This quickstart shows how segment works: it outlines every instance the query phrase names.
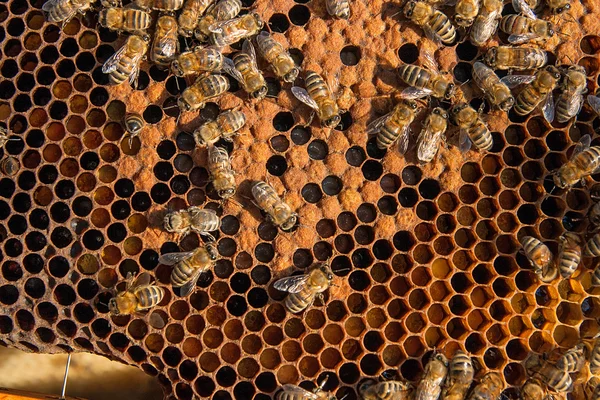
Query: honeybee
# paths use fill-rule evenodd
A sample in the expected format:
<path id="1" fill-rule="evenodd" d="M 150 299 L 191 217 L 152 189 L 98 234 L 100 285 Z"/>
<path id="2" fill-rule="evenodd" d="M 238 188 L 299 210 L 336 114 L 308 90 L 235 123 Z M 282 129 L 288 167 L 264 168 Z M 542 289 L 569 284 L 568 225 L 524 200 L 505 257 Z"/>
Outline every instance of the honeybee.
<path id="1" fill-rule="evenodd" d="M 556 367 L 562 370 L 570 373 L 575 372 L 582 368 L 586 360 L 585 353 L 585 349 L 584 344 L 580 343 L 575 346 L 566 352 L 557 360 Z"/>
<path id="2" fill-rule="evenodd" d="M 213 72 L 221 70 L 224 58 L 222 54 L 218 49 L 210 47 L 204 48 L 198 45 L 195 49 L 179 54 L 171 64 L 171 68 L 174 75 L 181 77 L 198 74 L 204 72 Z"/>
<path id="3" fill-rule="evenodd" d="M 430 54 L 426 53 L 424 57 L 424 63 L 429 68 L 424 68 L 409 64 L 405 64 L 398 67 L 398 71 L 400 79 L 410 86 L 401 92 L 401 97 L 412 99 L 422 98 L 431 95 L 439 99 L 449 100 L 454 96 L 456 88 L 453 82 L 445 76 L 439 73 L 437 69 L 436 62 Z"/>
<path id="4" fill-rule="evenodd" d="M 583 254 L 587 257 L 595 257 L 600 256 L 600 233 L 597 233 L 591 237 L 587 242 L 585 246 Z"/>
<path id="5" fill-rule="evenodd" d="M 183 7 L 184 0 L 134 0 L 135 4 L 140 8 L 171 12 L 177 11 Z"/>
<path id="6" fill-rule="evenodd" d="M 403 11 L 406 17 L 410 19 L 414 23 L 421 27 L 428 38 L 436 42 L 440 41 L 446 45 L 452 45 L 456 39 L 456 30 L 447 16 L 443 13 L 424 1 L 410 0 L 404 7 Z"/>
<path id="7" fill-rule="evenodd" d="M 562 123 L 566 122 L 579 113 L 583 104 L 583 96 L 587 91 L 586 71 L 582 66 L 576 65 L 571 65 L 567 70 L 561 85 L 561 93 L 556 101 L 556 118 L 558 122 Z"/>
<path id="8" fill-rule="evenodd" d="M 5 175 L 8 176 L 13 176 L 17 173 L 20 168 L 20 164 L 18 159 L 16 157 L 10 156 L 6 156 L 4 159 L 0 160 L 0 172 Z"/>
<path id="9" fill-rule="evenodd" d="M 523 15 L 512 14 L 502 17 L 500 24 L 500 29 L 511 36 L 508 37 L 508 42 L 514 44 L 521 44 L 536 39 L 547 39 L 555 35 L 554 25 L 551 22 L 538 19 L 533 19 Z"/>
<path id="10" fill-rule="evenodd" d="M 227 199 L 233 196 L 236 190 L 236 186 L 234 172 L 232 168 L 230 158 L 226 150 L 220 147 L 209 145 L 208 150 L 208 163 L 207 167 L 214 187 L 218 194 L 223 199 Z"/>
<path id="11" fill-rule="evenodd" d="M 576 271 L 581 260 L 582 250 L 582 242 L 581 238 L 578 234 L 571 232 L 565 232 L 560 238 L 561 242 L 559 250 L 558 261 L 558 267 L 562 277 L 566 279 L 570 278 L 572 274 Z"/>
<path id="12" fill-rule="evenodd" d="M 545 283 L 553 281 L 558 276 L 558 270 L 554 263 L 552 254 L 549 248 L 544 243 L 533 237 L 529 236 L 525 236 L 520 240 L 523 247 L 523 252 L 531 264 L 536 274 L 541 281 Z"/>
<path id="13" fill-rule="evenodd" d="M 125 129 L 129 136 L 129 147 L 132 148 L 133 144 L 134 137 L 138 136 L 145 125 L 145 121 L 141 115 L 137 113 L 127 113 L 124 118 L 124 123 Z"/>
<path id="14" fill-rule="evenodd" d="M 408 400 L 410 397 L 413 390 L 412 386 L 402 381 L 389 381 L 377 382 L 371 379 L 369 379 L 360 384 L 358 391 L 363 400 Z"/>
<path id="15" fill-rule="evenodd" d="M 99 24 L 104 27 L 118 32 L 125 31 L 137 33 L 143 32 L 150 27 L 152 20 L 150 13 L 144 10 L 132 7 L 114 7 L 112 8 L 105 8 L 100 11 L 98 19 Z"/>
<path id="16" fill-rule="evenodd" d="M 217 22 L 209 27 L 210 32 L 209 41 L 213 44 L 219 47 L 223 47 L 237 42 L 242 39 L 250 37 L 257 34 L 262 28 L 264 24 L 259 14 L 255 13 L 251 13 L 227 21 Z"/>
<path id="17" fill-rule="evenodd" d="M 223 69 L 240 83 L 245 91 L 254 99 L 263 99 L 267 94 L 268 90 L 266 82 L 256 62 L 256 55 L 254 47 L 250 41 L 246 39 L 243 44 L 242 51 L 235 54 L 231 60 L 227 58 L 224 59 Z"/>
<path id="18" fill-rule="evenodd" d="M 548 7 L 553 14 L 560 14 L 566 11 L 570 10 L 571 6 L 569 0 L 546 0 L 546 3 Z"/>
<path id="19" fill-rule="evenodd" d="M 595 268 L 592 273 L 592 277 L 591 282 L 593 286 L 600 286 L 600 264 L 598 264 Z"/>
<path id="20" fill-rule="evenodd" d="M 444 387 L 442 398 L 444 400 L 463 400 L 473 380 L 474 374 L 474 370 L 471 358 L 465 353 L 459 350 L 456 353 L 450 362 L 446 381 Z"/>
<path id="21" fill-rule="evenodd" d="M 437 400 L 442 390 L 442 385 L 448 373 L 448 360 L 442 353 L 435 353 L 432 358 L 427 364 L 425 368 L 424 375 L 416 389 L 414 400 Z"/>
<path id="22" fill-rule="evenodd" d="M 380 149 L 388 149 L 394 142 L 398 141 L 398 148 L 401 154 L 404 154 L 408 148 L 410 136 L 410 131 L 409 126 L 414 119 L 417 113 L 418 106 L 416 102 L 412 100 L 403 100 L 397 104 L 391 112 L 383 116 L 378 118 L 369 124 L 367 128 L 367 134 L 370 135 L 376 134 L 377 147 Z"/>
<path id="23" fill-rule="evenodd" d="M 596 377 L 597 376 L 592 376 L 587 383 L 585 388 L 587 397 L 588 400 L 600 400 L 600 378 Z"/>
<path id="24" fill-rule="evenodd" d="M 600 224 L 600 201 L 595 203 L 592 207 L 589 212 L 588 218 L 591 226 L 594 230 L 598 228 Z"/>
<path id="25" fill-rule="evenodd" d="M 283 201 L 282 200 L 271 186 L 262 181 L 258 181 L 253 184 L 251 191 L 257 206 L 267 213 L 268 217 L 273 224 L 279 227 L 284 231 L 289 231 L 295 226 L 298 217 L 297 213 L 293 212 L 288 204 Z"/>
<path id="26" fill-rule="evenodd" d="M 595 375 L 596 375 L 600 374 L 600 339 L 596 338 L 594 341 L 589 357 L 589 362 L 590 372 Z"/>
<path id="27" fill-rule="evenodd" d="M 140 64 L 148 49 L 149 38 L 136 35 L 130 35 L 127 39 L 124 45 L 105 62 L 102 68 L 103 73 L 108 74 L 110 83 L 114 85 L 118 85 L 128 80 L 131 85 L 136 84 L 139 73 Z"/>
<path id="28" fill-rule="evenodd" d="M 165 254 L 159 257 L 159 263 L 169 266 L 176 265 L 171 274 L 170 279 L 172 286 L 180 288 L 180 295 L 184 297 L 188 295 L 193 289 L 202 273 L 210 269 L 218 257 L 218 253 L 216 247 L 210 243 L 199 247 L 197 249 L 187 252 L 178 252 Z"/>
<path id="29" fill-rule="evenodd" d="M 480 47 L 491 38 L 491 37 L 496 31 L 503 7 L 502 1 L 498 0 L 482 0 L 480 11 L 473 24 L 473 26 L 470 32 L 470 41 L 476 46 Z"/>
<path id="30" fill-rule="evenodd" d="M 501 46 L 496 46 L 489 49 L 485 55 L 484 60 L 486 64 L 494 69 L 504 70 L 511 69 L 518 70 L 537 69 L 543 67 L 547 62 L 547 55 L 545 51 L 536 48 Z"/>
<path id="31" fill-rule="evenodd" d="M 421 162 L 426 163 L 432 161 L 437 152 L 441 142 L 446 139 L 444 135 L 446 131 L 448 115 L 446 111 L 440 107 L 436 107 L 427 117 L 417 140 L 418 142 L 417 157 Z"/>
<path id="32" fill-rule="evenodd" d="M 295 97 L 303 103 L 307 105 L 317 112 L 322 126 L 334 128 L 341 122 L 341 117 L 339 113 L 339 109 L 335 99 L 328 85 L 320 75 L 310 70 L 306 72 L 305 81 L 307 90 L 296 86 L 292 86 L 291 90 Z"/>
<path id="33" fill-rule="evenodd" d="M 468 398 L 470 400 L 485 400 L 498 399 L 504 389 L 504 384 L 502 378 L 500 374 L 496 372 L 489 372 L 483 376 L 478 384 L 474 388 Z"/>
<path id="34" fill-rule="evenodd" d="M 322 293 L 326 291 L 330 286 L 333 279 L 333 274 L 328 265 L 321 263 L 312 266 L 307 274 L 287 277 L 277 280 L 274 284 L 274 288 L 283 292 L 289 293 L 285 300 L 285 305 L 288 311 L 295 314 L 304 310 L 312 305 L 316 297 L 322 298 Z"/>
<path id="35" fill-rule="evenodd" d="M 199 77 L 194 84 L 185 89 L 178 100 L 178 105 L 181 111 L 194 111 L 203 108 L 206 102 L 223 94 L 229 89 L 229 81 L 224 76 L 217 74 L 210 74 Z"/>
<path id="36" fill-rule="evenodd" d="M 553 365 L 548 362 L 546 362 L 539 371 L 535 373 L 534 377 L 545 383 L 549 387 L 555 391 L 559 393 L 564 393 L 570 391 L 573 384 L 573 382 L 569 374 L 566 370 L 562 370 Z"/>
<path id="37" fill-rule="evenodd" d="M 177 211 L 168 213 L 164 218 L 164 227 L 169 232 L 176 233 L 183 236 L 193 230 L 199 234 L 210 236 L 209 232 L 215 231 L 219 229 L 221 225 L 221 221 L 215 211 L 210 209 L 203 209 L 193 206 L 185 210 Z"/>
<path id="38" fill-rule="evenodd" d="M 590 135 L 584 135 L 578 143 L 569 161 L 561 166 L 553 176 L 554 184 L 558 187 L 562 189 L 568 188 L 574 185 L 587 176 L 597 173 L 600 168 L 600 147 L 596 146 L 590 147 L 591 139 Z"/>
<path id="39" fill-rule="evenodd" d="M 528 378 L 521 387 L 520 393 L 522 400 L 538 400 L 547 399 L 547 389 L 545 384 L 536 378 Z"/>
<path id="40" fill-rule="evenodd" d="M 278 42 L 267 32 L 263 31 L 258 34 L 256 38 L 258 50 L 261 55 L 269 64 L 275 74 L 286 82 L 294 82 L 299 74 L 299 69 L 290 55 L 279 42 Z"/>
<path id="41" fill-rule="evenodd" d="M 522 116 L 530 114 L 535 108 L 542 104 L 542 113 L 545 119 L 549 122 L 554 121 L 555 109 L 552 92 L 556 87 L 561 76 L 559 70 L 553 66 L 546 66 L 545 68 L 537 72 L 533 81 L 522 90 L 517 97 L 514 109 L 517 114 Z"/>
<path id="42" fill-rule="evenodd" d="M 277 400 L 336 400 L 336 396 L 329 392 L 324 391 L 323 388 L 326 381 L 323 381 L 321 385 L 317 387 L 311 392 L 298 386 L 290 384 L 286 384 L 282 386 L 282 391 L 279 392 L 277 396 Z"/>
<path id="43" fill-rule="evenodd" d="M 201 17 L 194 32 L 195 38 L 202 42 L 206 41 L 211 32 L 209 28 L 214 24 L 223 21 L 231 20 L 237 16 L 242 8 L 242 4 L 240 0 L 221 0 L 209 8 L 204 16 Z"/>
<path id="44" fill-rule="evenodd" d="M 198 24 L 200 18 L 212 3 L 215 0 L 186 0 L 184 3 L 178 18 L 178 24 L 179 26 L 178 31 L 179 35 L 186 37 L 191 37 Z"/>
<path id="45" fill-rule="evenodd" d="M 468 151 L 473 143 L 479 149 L 484 151 L 492 149 L 493 143 L 493 138 L 487 126 L 480 116 L 481 110 L 479 112 L 475 110 L 469 105 L 463 102 L 456 105 L 452 108 L 450 112 L 456 125 L 460 128 L 459 143 L 459 149 L 463 152 Z"/>
<path id="46" fill-rule="evenodd" d="M 127 315 L 140 312 L 155 306 L 162 301 L 165 293 L 163 288 L 155 285 L 151 285 L 151 276 L 147 273 L 141 273 L 134 281 L 133 276 L 130 272 L 127 277 L 126 290 L 119 293 L 114 297 L 110 299 L 108 304 L 111 314 L 116 315 Z"/>
<path id="47" fill-rule="evenodd" d="M 350 4 L 349 0 L 327 0 L 325 1 L 327 11 L 330 16 L 348 20 L 350 17 Z"/>
<path id="48" fill-rule="evenodd" d="M 51 23 L 55 23 L 62 22 L 62 28 L 78 13 L 83 14 L 92 7 L 93 0 L 47 0 L 42 6 L 42 10 L 45 12 L 46 20 Z"/>
<path id="49" fill-rule="evenodd" d="M 179 51 L 178 28 L 177 21 L 173 15 L 169 14 L 163 14 L 158 19 L 155 28 L 154 39 L 152 45 L 151 58 L 159 67 L 168 68 L 175 56 Z"/>
<path id="50" fill-rule="evenodd" d="M 473 79 L 477 85 L 483 91 L 490 103 L 504 111 L 508 111 L 513 105 L 515 100 L 508 86 L 500 80 L 494 71 L 481 62 L 475 62 L 473 66 Z"/>
<path id="51" fill-rule="evenodd" d="M 213 144 L 221 138 L 225 140 L 231 141 L 233 135 L 243 127 L 246 121 L 246 118 L 243 112 L 236 108 L 237 109 L 232 109 L 219 114 L 216 120 L 204 123 L 194 131 L 193 136 L 198 146 Z"/>
<path id="52" fill-rule="evenodd" d="M 535 19 L 537 18 L 533 10 L 541 11 L 541 7 L 543 6 L 542 1 L 544 0 L 512 0 L 512 5 L 516 12 L 525 16 L 531 19 Z"/>
<path id="53" fill-rule="evenodd" d="M 454 19 L 458 26 L 464 27 L 468 27 L 473 24 L 475 19 L 479 13 L 480 7 L 480 0 L 458 0 L 455 6 L 455 15 Z"/>

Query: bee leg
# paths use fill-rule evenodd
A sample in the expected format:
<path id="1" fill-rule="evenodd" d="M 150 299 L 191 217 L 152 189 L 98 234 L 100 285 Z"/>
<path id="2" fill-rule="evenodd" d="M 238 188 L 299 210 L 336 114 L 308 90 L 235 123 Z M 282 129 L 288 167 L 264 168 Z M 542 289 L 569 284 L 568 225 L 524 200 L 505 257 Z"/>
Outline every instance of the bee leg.
<path id="1" fill-rule="evenodd" d="M 315 111 L 313 111 L 312 110 L 311 115 L 308 121 L 308 122 L 303 126 L 308 127 L 312 124 L 312 122 L 315 116 Z"/>
<path id="2" fill-rule="evenodd" d="M 201 238 L 203 235 L 209 239 L 208 243 L 216 243 L 216 239 L 211 233 L 207 232 L 204 232 L 200 233 Z"/>

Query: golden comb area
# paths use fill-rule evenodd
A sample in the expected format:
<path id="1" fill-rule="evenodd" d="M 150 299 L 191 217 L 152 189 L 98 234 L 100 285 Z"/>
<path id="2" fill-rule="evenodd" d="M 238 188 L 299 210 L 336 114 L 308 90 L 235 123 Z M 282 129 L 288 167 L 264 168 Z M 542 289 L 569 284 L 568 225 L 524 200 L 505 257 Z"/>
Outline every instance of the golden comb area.
<path id="1" fill-rule="evenodd" d="M 586 104 L 577 121 L 549 126 L 537 111 L 526 118 L 494 111 L 489 121 L 495 143 L 490 152 L 461 154 L 454 145 L 441 149 L 441 158 L 419 167 L 412 149 L 405 158 L 395 151 L 380 152 L 366 134 L 366 124 L 393 108 L 392 96 L 401 86 L 394 69 L 401 63 L 418 63 L 420 53 L 435 49 L 419 28 L 405 19 L 397 2 L 352 0 L 350 22 L 329 18 L 323 0 L 246 0 L 243 6 L 254 9 L 303 67 L 322 73 L 332 84 L 344 113 L 341 131 L 304 126 L 311 112 L 294 98 L 288 88 L 266 71 L 271 98 L 251 103 L 234 82 L 231 91 L 199 113 L 184 113 L 176 126 L 178 86 L 173 76 L 145 62 L 136 90 L 126 84 L 109 88 L 101 67 L 126 38 L 97 26 L 95 12 L 72 20 L 63 28 L 45 22 L 40 0 L 13 0 L 0 4 L 0 120 L 6 122 L 12 140 L 0 152 L 18 157 L 22 167 L 14 177 L 0 177 L 0 344 L 35 352 L 87 351 L 134 365 L 157 378 L 171 398 L 262 399 L 272 397 L 280 385 L 306 383 L 329 377 L 325 388 L 348 400 L 356 400 L 359 381 L 391 370 L 415 384 L 436 347 L 450 357 L 460 347 L 477 360 L 479 377 L 488 370 L 501 372 L 508 386 L 505 393 L 512 398 L 527 377 L 523 362 L 528 355 L 571 346 L 599 332 L 600 289 L 591 287 L 592 260 L 586 260 L 571 280 L 558 279 L 552 284 L 541 284 L 521 253 L 518 238 L 528 234 L 542 239 L 556 255 L 559 237 L 565 229 L 584 232 L 590 200 L 588 189 L 554 190 L 545 177 L 568 160 L 576 141 L 598 128 L 599 120 Z M 217 237 L 220 260 L 188 298 L 174 296 L 169 280 L 171 268 L 158 264 L 158 254 L 196 248 L 200 239 L 193 233 L 180 242 L 161 228 L 165 212 L 194 205 L 217 210 L 223 222 Z M 239 104 L 249 120 L 234 141 L 232 155 L 239 188 L 235 201 L 221 202 L 208 181 L 205 149 L 197 148 L 190 133 L 205 119 Z M 551 63 L 583 65 L 587 71 L 590 94 L 598 88 L 600 37 L 600 2 L 575 0 L 569 16 L 552 16 L 560 31 L 570 34 L 543 42 Z M 281 302 L 284 295 L 271 287 L 275 280 L 328 259 L 336 277 L 324 300 L 298 316 L 287 313 Z M 128 275 L 149 271 L 167 293 L 161 304 L 144 316 L 111 317 L 106 306 L 117 284 Z M 293 233 L 279 233 L 244 196 L 250 197 L 249 181 L 267 179 L 300 216 L 301 226 Z M 435 51 L 440 70 L 453 73 L 457 83 L 469 80 L 472 63 L 484 53 L 467 42 Z M 131 149 L 121 123 L 125 112 L 139 112 L 148 123 Z M 470 83 L 462 88 L 471 100 Z M 499 44 L 497 34 L 487 47 Z"/>

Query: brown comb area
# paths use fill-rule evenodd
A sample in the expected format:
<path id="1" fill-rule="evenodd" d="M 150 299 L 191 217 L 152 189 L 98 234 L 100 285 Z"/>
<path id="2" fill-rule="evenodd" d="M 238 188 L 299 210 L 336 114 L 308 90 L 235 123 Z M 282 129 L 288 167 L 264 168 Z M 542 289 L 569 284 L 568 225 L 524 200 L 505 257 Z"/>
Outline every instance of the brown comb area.
<path id="1" fill-rule="evenodd" d="M 527 355 L 575 345 L 579 337 L 589 337 L 599 332 L 600 301 L 590 283 L 590 261 L 580 268 L 573 280 L 541 285 L 519 249 L 518 238 L 527 234 L 541 238 L 555 252 L 563 229 L 584 231 L 590 200 L 587 190 L 554 191 L 545 177 L 568 159 L 575 141 L 599 128 L 599 120 L 586 105 L 576 121 L 549 126 L 537 112 L 525 118 L 495 112 L 489 120 L 495 144 L 490 152 L 461 154 L 454 146 L 441 149 L 441 158 L 424 166 L 415 165 L 414 151 L 405 158 L 394 151 L 381 152 L 365 134 L 366 124 L 392 109 L 391 95 L 400 85 L 393 69 L 401 62 L 413 63 L 432 46 L 419 29 L 404 19 L 397 3 L 353 0 L 350 23 L 328 18 L 323 1 L 261 0 L 244 2 L 258 12 L 303 67 L 322 73 L 332 84 L 343 110 L 342 131 L 303 126 L 311 112 L 292 97 L 289 88 L 267 73 L 272 99 L 251 103 L 237 87 L 199 113 L 184 114 L 176 127 L 178 87 L 173 76 L 145 63 L 136 90 L 127 85 L 109 88 L 101 67 L 125 38 L 97 26 L 93 12 L 60 28 L 45 22 L 41 10 L 42 0 L 13 0 L 0 5 L 0 38 L 1 46 L 0 119 L 7 123 L 12 140 L 0 152 L 18 157 L 22 167 L 15 179 L 0 177 L 0 334 L 0 344 L 36 352 L 88 351 L 133 365 L 158 378 L 167 393 L 182 399 L 211 396 L 215 399 L 263 399 L 272 396 L 280 385 L 329 378 L 325 388 L 348 400 L 355 400 L 359 380 L 399 368 L 400 377 L 416 383 L 434 347 L 451 356 L 458 347 L 473 355 L 481 369 L 502 371 L 511 395 L 526 378 L 523 362 Z M 249 180 L 267 179 L 300 216 L 302 227 L 290 234 L 280 233 L 244 198 L 222 203 L 208 182 L 205 149 L 197 148 L 190 133 L 204 119 L 239 104 L 249 120 L 232 146 L 240 193 L 249 196 Z M 200 239 L 191 234 L 179 244 L 160 228 L 165 212 L 192 205 L 216 209 L 224 222 L 217 238 L 221 258 L 191 296 L 180 299 L 169 289 L 170 268 L 158 264 L 158 254 L 196 248 Z M 586 68 L 590 94 L 597 89 L 600 43 L 600 8 L 594 0 L 572 1 L 571 18 L 557 16 L 558 29 L 571 35 L 544 41 L 551 62 L 580 64 Z M 324 300 L 299 316 L 287 313 L 272 285 L 276 279 L 306 269 L 312 262 L 329 260 L 337 279 Z M 126 274 L 150 271 L 168 292 L 162 303 L 145 316 L 111 317 L 105 304 Z M 450 71 L 459 83 L 470 78 L 471 64 L 485 51 L 463 43 L 436 51 L 441 71 Z M 130 149 L 121 122 L 125 112 L 140 112 L 148 124 Z"/>

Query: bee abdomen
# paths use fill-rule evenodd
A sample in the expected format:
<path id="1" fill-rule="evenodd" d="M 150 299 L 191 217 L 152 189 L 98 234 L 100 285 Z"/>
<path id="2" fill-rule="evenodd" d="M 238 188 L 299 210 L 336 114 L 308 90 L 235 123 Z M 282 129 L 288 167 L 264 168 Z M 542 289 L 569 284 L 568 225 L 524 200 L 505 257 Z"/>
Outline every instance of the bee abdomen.
<path id="1" fill-rule="evenodd" d="M 594 346 L 590 354 L 590 372 L 595 375 L 597 375 L 600 371 L 600 340 L 596 339 Z M 597 266 L 596 270 L 600 269 Z"/>
<path id="2" fill-rule="evenodd" d="M 194 274 L 196 272 L 196 268 L 193 268 L 189 262 L 189 260 L 184 260 L 177 264 L 172 271 L 170 279 L 173 286 L 178 287 L 182 286 L 186 284 Z"/>
<path id="3" fill-rule="evenodd" d="M 348 19 L 350 15 L 350 8 L 348 0 L 326 0 L 326 7 L 329 14 L 336 17 L 344 19 Z"/>
<path id="4" fill-rule="evenodd" d="M 111 84 L 117 85 L 122 83 L 128 79 L 130 75 L 133 70 L 134 66 L 133 60 L 128 56 L 124 55 L 117 65 L 117 67 L 114 71 L 109 74 L 109 80 Z"/>
<path id="5" fill-rule="evenodd" d="M 579 264 L 581 257 L 580 251 L 565 250 L 562 254 L 562 256 L 559 261 L 559 269 L 563 278 L 568 279 L 576 270 Z"/>
<path id="6" fill-rule="evenodd" d="M 399 67 L 399 74 L 401 79 L 405 81 L 408 85 L 413 86 L 419 88 L 426 88 L 432 77 L 430 73 L 424 69 L 414 65 L 406 64 Z"/>
<path id="7" fill-rule="evenodd" d="M 449 18 L 444 14 L 436 9 L 429 22 L 431 27 L 438 35 L 441 39 L 443 43 L 447 44 L 451 44 L 455 41 L 456 37 L 456 31 Z"/>
<path id="8" fill-rule="evenodd" d="M 325 82 L 322 77 L 317 74 L 313 72 L 308 72 L 305 81 L 306 85 L 306 89 L 310 96 L 314 99 L 325 97 L 329 97 L 329 91 Z"/>
<path id="9" fill-rule="evenodd" d="M 600 286 L 600 265 L 598 265 L 594 270 L 592 274 L 592 284 L 595 286 Z M 599 370 L 600 368 L 600 358 L 599 359 Z M 600 357 L 600 353 L 599 356 Z"/>
<path id="10" fill-rule="evenodd" d="M 301 291 L 297 293 L 293 293 L 288 295 L 285 300 L 285 305 L 288 310 L 292 313 L 298 313 L 307 308 L 309 304 L 311 304 L 315 297 L 315 293 L 307 287 L 304 287 Z"/>
<path id="11" fill-rule="evenodd" d="M 385 149 L 390 147 L 398 138 L 399 134 L 398 130 L 388 126 L 388 123 L 385 123 L 380 129 L 376 137 L 377 147 L 381 149 Z"/>
<path id="12" fill-rule="evenodd" d="M 528 114 L 532 112 L 535 108 L 541 101 L 539 97 L 535 92 L 531 86 L 528 86 L 518 95 L 515 104 L 514 109 L 517 114 L 523 116 Z"/>
<path id="13" fill-rule="evenodd" d="M 556 116 L 557 121 L 562 123 L 568 121 L 572 116 L 570 114 L 568 109 L 569 105 L 569 98 L 565 94 L 561 94 L 556 104 L 555 110 Z"/>
<path id="14" fill-rule="evenodd" d="M 581 167 L 586 174 L 590 174 L 596 171 L 600 165 L 600 147 L 595 146 L 589 148 L 581 153 L 577 154 L 573 161 L 579 167 Z"/>
<path id="15" fill-rule="evenodd" d="M 600 234 L 596 234 L 590 239 L 589 239 L 585 246 L 584 255 L 591 257 L 593 257 L 600 256 Z"/>
<path id="16" fill-rule="evenodd" d="M 521 29 L 517 29 L 521 24 L 521 19 L 525 17 L 515 14 L 511 14 L 503 17 L 500 22 L 500 29 L 504 32 L 510 34 L 518 34 L 525 33 Z"/>
<path id="17" fill-rule="evenodd" d="M 154 306 L 158 304 L 163 298 L 165 293 L 163 288 L 157 286 L 151 285 L 153 286 L 147 286 L 140 290 L 136 291 L 136 296 L 138 299 L 141 308 L 149 308 Z"/>
<path id="18" fill-rule="evenodd" d="M 143 30 L 148 28 L 151 24 L 151 16 L 149 13 L 142 10 L 137 10 L 133 9 L 126 12 L 124 16 L 124 23 L 128 30 Z"/>
<path id="19" fill-rule="evenodd" d="M 493 145 L 493 141 L 492 136 L 487 128 L 484 123 L 479 121 L 478 123 L 469 129 L 469 136 L 471 140 L 476 147 L 481 150 L 490 150 Z"/>

